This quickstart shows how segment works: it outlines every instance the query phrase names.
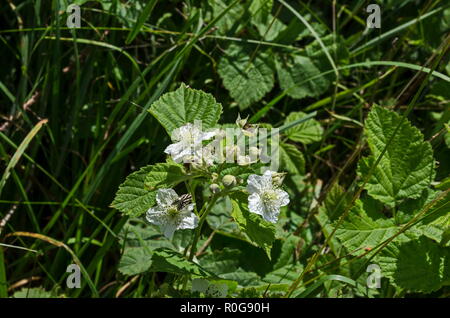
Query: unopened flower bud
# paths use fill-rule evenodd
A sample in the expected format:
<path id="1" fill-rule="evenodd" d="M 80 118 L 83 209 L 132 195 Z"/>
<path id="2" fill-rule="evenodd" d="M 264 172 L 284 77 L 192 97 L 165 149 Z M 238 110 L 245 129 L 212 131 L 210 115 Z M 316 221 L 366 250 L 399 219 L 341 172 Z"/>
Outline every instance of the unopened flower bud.
<path id="1" fill-rule="evenodd" d="M 210 185 L 209 188 L 212 193 L 215 194 L 219 193 L 220 191 L 221 190 L 219 185 L 215 183 L 214 183 Z"/>
<path id="2" fill-rule="evenodd" d="M 256 160 L 259 156 L 261 152 L 261 149 L 259 149 L 256 147 L 253 146 L 249 148 L 249 153 L 250 157 L 252 160 Z"/>
<path id="3" fill-rule="evenodd" d="M 212 176 L 212 181 L 215 182 L 218 180 L 219 175 L 216 173 L 212 173 L 211 178 Z"/>
<path id="4" fill-rule="evenodd" d="M 235 177 L 231 175 L 226 175 L 222 178 L 222 182 L 225 187 L 231 187 L 235 186 L 237 182 Z"/>
<path id="5" fill-rule="evenodd" d="M 248 115 L 246 118 L 242 119 L 241 118 L 240 114 L 238 114 L 238 116 L 236 120 L 236 125 L 241 128 L 242 128 L 246 125 L 248 120 Z"/>
<path id="6" fill-rule="evenodd" d="M 286 175 L 286 173 L 273 173 L 272 176 L 272 180 L 273 184 L 277 186 L 281 186 L 283 182 Z"/>

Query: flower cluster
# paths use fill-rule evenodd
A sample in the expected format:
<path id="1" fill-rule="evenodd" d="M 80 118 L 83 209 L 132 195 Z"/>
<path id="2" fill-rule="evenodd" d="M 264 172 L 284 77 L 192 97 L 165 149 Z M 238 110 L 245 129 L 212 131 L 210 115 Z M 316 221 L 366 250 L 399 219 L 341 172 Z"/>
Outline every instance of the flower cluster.
<path id="1" fill-rule="evenodd" d="M 167 147 L 164 152 L 170 155 L 174 161 L 178 163 L 185 162 L 198 162 L 203 157 L 207 157 L 210 164 L 211 160 L 204 150 L 203 141 L 209 140 L 215 136 L 217 132 L 204 132 L 197 126 L 189 123 L 176 129 L 172 133 L 172 141 L 175 142 Z"/>
<path id="2" fill-rule="evenodd" d="M 262 150 L 250 144 L 248 156 L 242 152 L 242 146 L 230 145 L 222 143 L 228 139 L 227 134 L 224 130 L 218 129 L 207 132 L 202 131 L 197 124 L 189 123 L 176 129 L 172 133 L 172 143 L 164 150 L 176 163 L 191 163 L 193 168 L 213 166 L 219 156 L 232 157 L 238 165 L 248 165 L 256 162 Z M 192 203 L 188 194 L 180 196 L 172 189 L 158 189 L 156 196 L 157 205 L 148 210 L 146 217 L 149 222 L 159 226 L 166 237 L 171 238 L 177 229 L 195 229 L 200 221 L 194 211 L 194 203 Z M 252 174 L 248 177 L 246 189 L 248 193 L 248 211 L 260 215 L 267 221 L 273 223 L 277 222 L 281 207 L 286 206 L 289 202 L 289 197 L 287 192 L 281 189 L 284 174 L 268 170 L 262 175 Z M 210 186 L 211 193 L 218 196 L 223 189 L 228 191 L 237 185 L 236 177 L 228 174 L 222 178 L 222 187 L 216 184 L 217 174 L 212 172 L 211 177 L 213 182 Z M 239 134 L 238 138 L 253 138 L 257 132 L 255 126 L 247 124 L 247 119 L 237 118 L 236 123 Z M 213 137 L 217 137 L 212 141 L 204 145 L 204 142 L 210 141 Z"/>

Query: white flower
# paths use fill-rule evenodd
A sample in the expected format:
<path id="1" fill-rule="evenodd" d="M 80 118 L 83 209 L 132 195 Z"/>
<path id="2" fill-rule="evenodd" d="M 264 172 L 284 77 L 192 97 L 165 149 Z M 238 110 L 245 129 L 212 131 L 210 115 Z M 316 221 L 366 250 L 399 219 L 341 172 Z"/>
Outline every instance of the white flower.
<path id="1" fill-rule="evenodd" d="M 197 227 L 198 223 L 198 217 L 192 212 L 195 204 L 181 202 L 181 199 L 173 189 L 158 189 L 156 196 L 157 205 L 149 209 L 146 214 L 146 218 L 149 222 L 160 226 L 161 230 L 167 238 L 172 239 L 174 232 L 178 229 L 193 229 Z"/>
<path id="2" fill-rule="evenodd" d="M 216 157 L 214 153 L 215 150 L 212 142 L 196 151 L 195 154 L 192 159 L 192 163 L 196 166 L 204 166 L 208 167 L 214 165 L 215 160 L 216 162 Z"/>
<path id="3" fill-rule="evenodd" d="M 247 183 L 247 189 L 250 194 L 248 198 L 248 205 L 249 211 L 261 215 L 266 220 L 272 223 L 276 223 L 282 206 L 286 206 L 290 202 L 289 197 L 287 192 L 277 187 L 272 180 L 272 175 L 276 173 L 268 170 L 261 176 L 252 174 L 248 178 Z"/>
<path id="4" fill-rule="evenodd" d="M 197 126 L 189 123 L 185 125 L 175 129 L 172 133 L 172 139 L 175 143 L 168 146 L 164 151 L 165 153 L 170 155 L 174 161 L 178 163 L 185 162 L 190 162 L 195 159 L 197 153 L 202 147 L 202 143 L 204 140 L 208 140 L 212 138 L 216 133 L 215 131 L 211 132 L 204 132 Z"/>

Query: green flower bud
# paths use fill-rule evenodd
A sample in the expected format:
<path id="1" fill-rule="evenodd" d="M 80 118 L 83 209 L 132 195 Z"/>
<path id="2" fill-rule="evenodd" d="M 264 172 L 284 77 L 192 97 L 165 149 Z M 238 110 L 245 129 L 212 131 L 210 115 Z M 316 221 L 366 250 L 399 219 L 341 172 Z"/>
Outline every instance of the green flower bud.
<path id="1" fill-rule="evenodd" d="M 226 175 L 222 178 L 222 182 L 224 186 L 229 188 L 235 186 L 237 182 L 236 178 L 234 176 L 230 175 Z"/>
<path id="2" fill-rule="evenodd" d="M 219 185 L 215 183 L 214 183 L 210 185 L 209 188 L 212 193 L 215 194 L 219 193 L 220 191 L 221 190 Z"/>
<path id="3" fill-rule="evenodd" d="M 277 186 L 281 186 L 283 182 L 286 175 L 286 173 L 273 173 L 272 176 L 272 180 L 273 184 Z"/>
<path id="4" fill-rule="evenodd" d="M 247 123 L 249 116 L 247 116 L 247 117 L 243 119 L 241 118 L 240 114 L 238 114 L 238 118 L 236 120 L 236 125 L 241 128 L 243 128 Z"/>
<path id="5" fill-rule="evenodd" d="M 256 147 L 253 146 L 249 148 L 249 154 L 251 159 L 253 160 L 257 160 L 261 152 L 261 149 L 259 149 Z"/>

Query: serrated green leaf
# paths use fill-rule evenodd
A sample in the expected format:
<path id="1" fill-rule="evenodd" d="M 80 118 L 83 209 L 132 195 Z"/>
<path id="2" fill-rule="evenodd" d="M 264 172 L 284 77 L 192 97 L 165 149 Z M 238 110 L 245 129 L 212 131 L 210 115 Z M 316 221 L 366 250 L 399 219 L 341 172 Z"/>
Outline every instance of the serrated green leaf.
<path id="1" fill-rule="evenodd" d="M 319 210 L 315 217 L 321 227 L 322 231 L 327 239 L 333 231 L 334 228 L 333 223 L 335 221 L 340 217 L 351 200 L 350 196 L 340 185 L 336 183 L 327 193 L 327 195 L 323 203 L 319 208 Z M 332 237 L 329 243 L 331 249 L 333 253 L 338 257 L 342 247 L 336 237 Z"/>
<path id="2" fill-rule="evenodd" d="M 119 271 L 126 275 L 136 275 L 147 271 L 154 272 L 163 272 L 206 277 L 214 276 L 206 271 L 200 266 L 186 259 L 179 253 L 170 249 L 165 248 L 161 248 L 150 251 L 147 247 L 132 247 L 130 248 L 126 248 L 119 264 Z"/>
<path id="3" fill-rule="evenodd" d="M 405 119 L 390 144 L 366 185 L 365 188 L 371 196 L 392 207 L 407 198 L 418 198 L 434 178 L 435 173 L 434 168 L 435 163 L 432 148 L 429 142 L 424 141 L 422 133 Z M 360 160 L 358 167 L 358 174 L 364 178 L 393 135 L 394 131 L 401 120 L 401 116 L 394 112 L 380 107 L 375 106 L 369 114 L 365 124 L 365 133 L 368 139 L 368 143 L 372 154 L 368 157 Z"/>
<path id="4" fill-rule="evenodd" d="M 439 289 L 443 286 L 450 284 L 450 249 L 441 247 L 436 243 L 423 236 L 420 239 L 407 242 L 394 242 L 385 247 L 380 253 L 377 261 L 381 268 L 383 276 L 388 277 L 393 284 L 409 291 L 430 293 Z"/>
<path id="5" fill-rule="evenodd" d="M 313 142 L 320 141 L 323 133 L 323 129 L 318 121 L 314 119 L 310 119 L 306 121 L 286 130 L 285 133 L 288 139 L 305 144 L 308 144 Z M 291 112 L 285 121 L 285 125 L 289 123 L 293 122 L 307 116 L 307 114 L 300 112 Z"/>
<path id="6" fill-rule="evenodd" d="M 366 248 L 373 248 L 394 235 L 401 229 L 395 224 L 393 219 L 388 218 L 381 213 L 383 206 L 378 202 L 370 198 L 360 200 L 357 200 L 346 219 L 336 231 L 336 236 L 339 240 L 352 254 L 357 255 L 363 254 Z M 407 241 L 417 236 L 413 232 L 408 231 L 396 237 L 393 241 Z"/>
<path id="7" fill-rule="evenodd" d="M 241 4 L 237 3 L 215 24 L 215 28 L 216 26 L 219 34 L 225 34 L 231 30 L 236 30 L 241 22 L 242 15 L 244 14 L 244 9 Z M 232 0 L 212 0 L 204 3 L 208 3 L 212 9 L 212 16 L 213 18 L 218 16 L 231 4 Z"/>
<path id="8" fill-rule="evenodd" d="M 345 189 L 336 183 L 328 192 L 323 205 L 325 211 L 329 218 L 333 221 L 338 219 L 344 212 L 348 204 L 350 204 L 351 198 L 349 194 L 345 192 Z"/>
<path id="9" fill-rule="evenodd" d="M 280 165 L 282 169 L 290 173 L 294 174 L 305 175 L 305 159 L 302 153 L 295 146 L 291 144 L 281 143 L 279 148 L 280 160 Z"/>
<path id="10" fill-rule="evenodd" d="M 151 170 L 153 166 L 149 165 L 131 174 L 126 178 L 125 182 L 121 184 L 111 205 L 126 215 L 133 216 L 139 216 L 146 212 L 149 208 L 155 204 L 155 199 L 156 193 L 145 189 L 144 182 L 147 175 Z"/>
<path id="11" fill-rule="evenodd" d="M 150 107 L 149 112 L 157 119 L 170 135 L 173 130 L 188 123 L 193 123 L 197 120 L 201 121 L 203 130 L 214 127 L 217 123 L 222 112 L 222 108 L 221 104 L 217 102 L 213 96 L 200 90 L 193 89 L 183 84 L 177 90 L 164 94 Z"/>
<path id="12" fill-rule="evenodd" d="M 263 279 L 264 282 L 267 282 L 277 284 L 292 284 L 299 276 L 303 270 L 304 266 L 300 264 L 293 264 L 291 265 L 287 265 L 277 269 L 267 274 Z"/>
<path id="13" fill-rule="evenodd" d="M 226 51 L 220 60 L 218 67 L 218 73 L 222 79 L 225 87 L 230 93 L 231 97 L 236 100 L 242 110 L 263 98 L 274 86 L 274 76 L 270 60 L 267 54 L 259 52 L 252 53 L 253 51 L 245 46 L 233 44 L 231 44 Z"/>
<path id="14" fill-rule="evenodd" d="M 250 272 L 246 271 L 239 267 L 236 271 L 222 274 L 221 277 L 228 280 L 232 280 L 237 282 L 242 286 L 250 286 L 259 285 L 261 280 L 261 278 L 258 274 L 254 272 Z"/>
<path id="15" fill-rule="evenodd" d="M 150 267 L 152 263 L 152 254 L 148 252 L 145 248 L 139 247 L 133 247 L 129 248 L 125 248 L 124 253 L 121 258 L 119 264 L 118 269 L 122 274 L 130 276 L 139 274 L 147 271 Z"/>
<path id="16" fill-rule="evenodd" d="M 406 199 L 400 204 L 398 206 L 396 214 L 396 217 L 399 223 L 407 223 L 428 204 L 439 194 L 439 191 L 435 191 L 429 188 L 427 188 L 422 191 L 421 197 L 414 199 Z"/>
<path id="17" fill-rule="evenodd" d="M 341 65 L 348 64 L 350 54 L 348 50 L 348 46 L 345 41 L 340 35 L 336 36 L 332 34 L 325 35 L 321 39 L 331 56 Z M 330 70 L 330 62 L 323 49 L 317 39 L 305 47 L 306 54 L 314 63 L 319 70 L 323 72 Z M 319 32 L 324 30 L 323 34 L 327 33 L 326 28 L 323 28 L 323 25 L 318 25 L 318 24 L 314 26 L 319 26 Z M 334 75 L 325 76 L 331 80 L 334 80 Z"/>
<path id="18" fill-rule="evenodd" d="M 249 11 L 251 15 L 251 21 L 253 25 L 257 28 L 259 33 L 265 40 L 270 41 L 274 40 L 279 34 L 282 31 L 286 28 L 284 24 L 277 19 L 273 17 L 271 13 L 273 4 L 273 0 L 253 0 L 249 8 Z"/>
<path id="19" fill-rule="evenodd" d="M 439 243 L 443 246 L 450 246 L 449 238 L 450 228 L 450 193 L 446 193 L 448 194 L 443 198 L 434 204 L 431 209 L 427 213 L 427 215 L 418 226 L 418 228 L 423 234 L 429 238 L 434 240 Z M 430 197 L 424 204 L 422 208 L 440 194 L 443 192 L 434 192 Z"/>
<path id="20" fill-rule="evenodd" d="M 293 235 L 290 235 L 283 240 L 282 239 L 282 244 L 280 254 L 277 259 L 273 267 L 274 269 L 278 269 L 286 265 L 291 265 L 294 259 L 294 254 L 301 239 L 297 236 Z"/>
<path id="21" fill-rule="evenodd" d="M 447 131 L 444 136 L 444 139 L 446 144 L 449 149 L 450 147 L 450 122 L 447 124 L 445 124 L 445 127 Z"/>
<path id="22" fill-rule="evenodd" d="M 186 259 L 180 254 L 172 250 L 166 249 L 158 249 L 153 252 L 152 260 L 152 264 L 149 271 L 156 272 L 167 272 L 179 274 L 184 275 L 191 275 L 203 277 L 212 277 L 214 276 L 199 265 Z"/>
<path id="23" fill-rule="evenodd" d="M 254 213 L 249 212 L 247 206 L 247 196 L 240 194 L 234 194 L 232 200 L 232 216 L 241 229 L 248 237 L 253 244 L 263 249 L 269 258 L 271 257 L 270 252 L 275 236 L 276 229 L 274 225 L 266 221 L 260 216 Z"/>
<path id="24" fill-rule="evenodd" d="M 239 263 L 239 258 L 242 252 L 236 249 L 226 248 L 222 249 L 210 254 L 206 255 L 200 259 L 200 263 L 206 270 L 210 271 L 219 275 L 223 273 L 233 272 L 238 269 Z"/>
<path id="25" fill-rule="evenodd" d="M 183 166 L 179 164 L 173 163 L 158 163 L 158 164 L 151 166 L 146 176 L 144 184 L 147 189 L 152 191 L 159 188 L 171 188 L 180 183 L 190 178 L 186 173 Z"/>
<path id="26" fill-rule="evenodd" d="M 57 298 L 57 297 L 54 293 L 50 291 L 46 291 L 45 289 L 41 288 L 37 287 L 39 288 L 23 288 L 20 290 L 15 292 L 12 296 L 12 298 Z"/>
<path id="27" fill-rule="evenodd" d="M 276 68 L 281 88 L 286 91 L 287 95 L 295 99 L 299 99 L 307 97 L 316 97 L 324 93 L 328 88 L 330 84 L 329 80 L 324 77 L 318 77 L 305 83 L 301 83 L 307 78 L 317 76 L 322 72 L 313 64 L 312 60 L 307 57 L 298 55 L 281 55 L 276 60 Z"/>

